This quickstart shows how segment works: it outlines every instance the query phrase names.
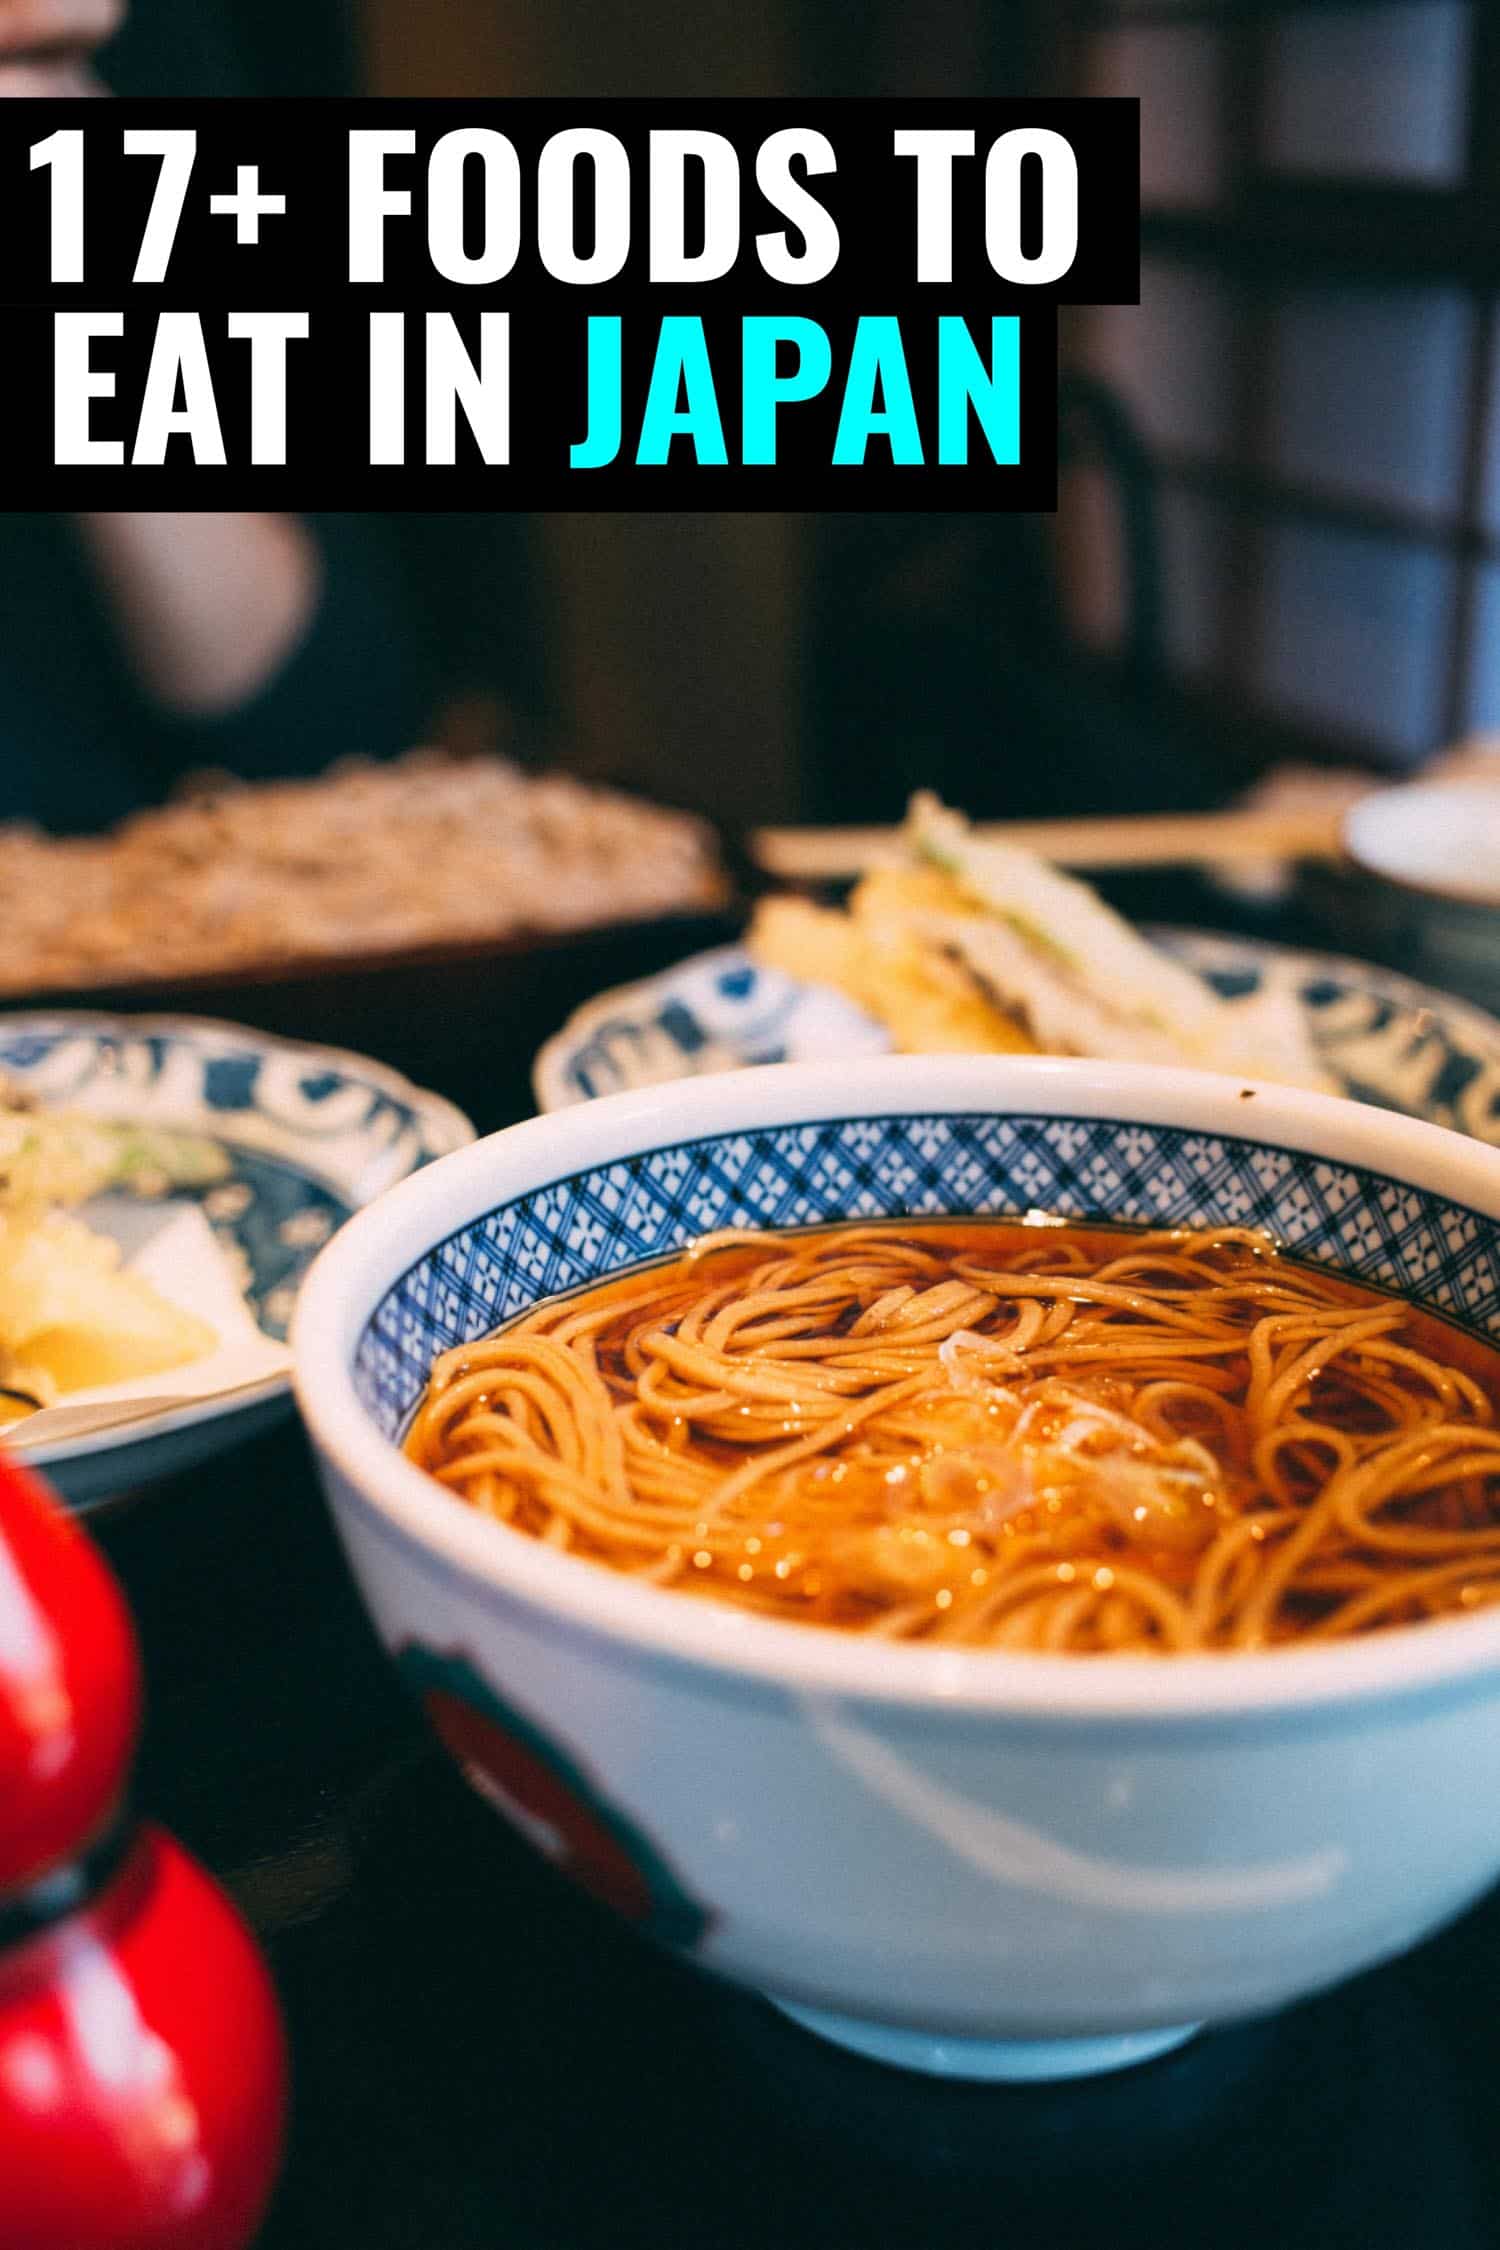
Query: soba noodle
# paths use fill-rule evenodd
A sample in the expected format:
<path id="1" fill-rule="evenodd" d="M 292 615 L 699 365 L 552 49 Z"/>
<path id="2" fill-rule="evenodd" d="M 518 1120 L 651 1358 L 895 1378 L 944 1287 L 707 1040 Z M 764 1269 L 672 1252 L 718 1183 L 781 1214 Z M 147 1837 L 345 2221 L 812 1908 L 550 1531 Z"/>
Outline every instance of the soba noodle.
<path id="1" fill-rule="evenodd" d="M 471 1504 L 550 1545 L 634 1575 L 765 1613 L 894 1639 L 1076 1652 L 1242 1649 L 1347 1635 L 1500 1601 L 1500 1355 L 1431 1316 L 1287 1259 L 1251 1231 L 1160 1232 L 980 1221 L 849 1226 L 803 1234 L 708 1237 L 683 1256 L 544 1304 L 505 1330 L 440 1357 L 406 1443 L 411 1457 Z"/>

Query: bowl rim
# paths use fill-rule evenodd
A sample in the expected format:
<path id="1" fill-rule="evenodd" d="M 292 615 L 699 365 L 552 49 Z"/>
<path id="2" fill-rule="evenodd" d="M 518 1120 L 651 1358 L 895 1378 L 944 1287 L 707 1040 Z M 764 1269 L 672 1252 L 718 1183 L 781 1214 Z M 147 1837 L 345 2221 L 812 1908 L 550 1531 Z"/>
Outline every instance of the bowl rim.
<path id="1" fill-rule="evenodd" d="M 353 1356 L 371 1316 L 390 1288 L 442 1241 L 505 1202 L 589 1167 L 727 1132 L 857 1117 L 1015 1111 L 1202 1130 L 1378 1172 L 1500 1221 L 1500 1149 L 1350 1099 L 1167 1066 L 1022 1056 L 881 1056 L 832 1064 L 767 1065 L 612 1095 L 502 1129 L 421 1170 L 352 1217 L 321 1252 L 300 1289 L 291 1332 L 294 1393 L 316 1450 L 385 1532 L 465 1590 L 613 1647 L 614 1653 L 734 1681 L 920 1712 L 963 1710 L 1019 1719 L 1196 1722 L 1339 1706 L 1457 1685 L 1500 1670 L 1500 1611 L 1389 1629 L 1339 1646 L 1083 1661 L 1076 1657 L 889 1644 L 759 1616 L 635 1581 L 545 1546 L 465 1506 L 405 1458 L 375 1424 L 353 1386 Z"/>
<path id="2" fill-rule="evenodd" d="M 1413 900 L 1481 916 L 1500 914 L 1500 891 L 1470 888 L 1457 879 L 1450 883 L 1396 870 L 1380 853 L 1387 819 L 1398 816 L 1416 799 L 1427 800 L 1445 798 L 1457 801 L 1461 810 L 1464 797 L 1480 793 L 1492 800 L 1496 799 L 1500 764 L 1497 760 L 1497 777 L 1469 775 L 1418 779 L 1372 791 L 1348 808 L 1341 822 L 1341 841 L 1346 858 L 1364 880 L 1382 885 Z M 1372 820 L 1378 829 L 1373 839 L 1368 832 Z"/>
<path id="3" fill-rule="evenodd" d="M 58 1034 L 137 1041 L 152 1037 L 184 1044 L 231 1043 L 273 1056 L 301 1059 L 307 1067 L 336 1068 L 411 1111 L 436 1161 L 480 1138 L 472 1121 L 456 1103 L 377 1058 L 317 1037 L 286 1034 L 232 1019 L 175 1010 L 138 1013 L 120 1008 L 11 1003 L 0 996 L 0 1039 Z"/>
<path id="4" fill-rule="evenodd" d="M 1466 1043 L 1485 1067 L 1500 1060 L 1500 1016 L 1479 1002 L 1445 992 L 1418 977 L 1350 955 L 1247 933 L 1179 923 L 1143 924 L 1143 934 L 1161 949 L 1179 954 L 1198 973 L 1217 956 L 1224 967 L 1259 962 L 1303 980 L 1334 980 L 1357 994 L 1389 1002 L 1414 1016 L 1434 1016 L 1443 1035 Z M 720 942 L 644 976 L 602 990 L 584 1002 L 542 1046 L 532 1061 L 531 1088 L 539 1113 L 554 1113 L 603 1096 L 582 1097 L 567 1093 L 562 1084 L 568 1061 L 600 1021 L 614 1014 L 632 1014 L 654 998 L 667 999 L 686 972 L 703 970 L 719 959 L 748 965 L 752 959 L 742 938 Z M 839 998 L 833 987 L 816 987 L 814 980 L 788 980 Z M 661 1087 L 701 1074 L 687 1069 L 674 1078 L 655 1081 Z M 849 1009 L 864 1014 L 852 1000 Z"/>

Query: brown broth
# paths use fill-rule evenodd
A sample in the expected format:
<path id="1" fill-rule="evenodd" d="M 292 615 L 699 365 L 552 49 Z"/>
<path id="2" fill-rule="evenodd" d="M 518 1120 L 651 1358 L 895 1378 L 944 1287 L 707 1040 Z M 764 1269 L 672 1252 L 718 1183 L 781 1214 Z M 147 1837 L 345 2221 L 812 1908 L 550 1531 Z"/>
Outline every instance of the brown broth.
<path id="1" fill-rule="evenodd" d="M 628 1266 L 602 1282 L 584 1283 L 547 1301 L 553 1303 L 628 1304 L 646 1273 L 680 1280 L 685 1290 L 710 1278 L 715 1284 L 752 1271 L 776 1244 L 822 1245 L 854 1231 L 875 1232 L 922 1250 L 950 1252 L 954 1261 L 993 1259 L 1042 1271 L 1055 1271 L 1048 1245 L 1073 1254 L 1084 1272 L 1126 1252 L 1132 1241 L 1164 1237 L 1168 1231 L 1135 1224 L 998 1218 L 865 1220 L 783 1231 L 746 1231 L 743 1245 L 716 1246 L 705 1260 L 692 1249 Z M 1401 1304 L 1405 1311 L 1398 1338 L 1415 1351 L 1469 1374 L 1488 1393 L 1500 1422 L 1500 1348 L 1454 1320 L 1387 1289 L 1349 1279 L 1313 1261 L 1301 1260 L 1267 1240 L 1269 1270 L 1279 1267 L 1313 1276 L 1341 1306 Z"/>
<path id="2" fill-rule="evenodd" d="M 822 1625 L 979 1645 L 1080 1649 L 1258 1646 L 1500 1602 L 1500 1349 L 1433 1311 L 1288 1256 L 1260 1237 L 1033 1219 L 872 1221 L 770 1234 L 722 1235 L 538 1305 L 497 1334 L 444 1357 L 407 1443 L 411 1455 L 475 1505 L 570 1552 L 704 1596 Z"/>

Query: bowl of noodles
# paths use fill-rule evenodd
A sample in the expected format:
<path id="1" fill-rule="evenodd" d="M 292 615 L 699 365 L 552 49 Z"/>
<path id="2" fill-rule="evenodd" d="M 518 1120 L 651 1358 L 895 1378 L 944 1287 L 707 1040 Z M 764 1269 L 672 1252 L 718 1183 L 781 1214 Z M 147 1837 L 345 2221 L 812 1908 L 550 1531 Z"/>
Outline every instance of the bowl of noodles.
<path id="1" fill-rule="evenodd" d="M 1076 2075 L 1146 2059 L 1205 2025 L 1266 2012 L 1404 1950 L 1481 1894 L 1500 1862 L 1500 1153 L 1442 1129 L 1314 1093 L 1143 1065 L 1004 1056 L 903 1056 L 743 1071 L 614 1097 L 515 1127 L 431 1166 L 342 1229 L 303 1286 L 293 1338 L 297 1392 L 352 1570 L 393 1658 L 474 1784 L 562 1870 L 641 1928 L 861 2053 L 914 2068 L 997 2080 Z"/>

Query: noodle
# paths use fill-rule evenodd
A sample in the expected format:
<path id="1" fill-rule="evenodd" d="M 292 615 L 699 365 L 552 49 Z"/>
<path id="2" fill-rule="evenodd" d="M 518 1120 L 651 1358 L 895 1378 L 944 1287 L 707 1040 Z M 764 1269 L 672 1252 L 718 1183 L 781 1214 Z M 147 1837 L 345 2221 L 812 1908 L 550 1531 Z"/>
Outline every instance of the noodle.
<path id="1" fill-rule="evenodd" d="M 1248 1229 L 1165 1232 L 957 1220 L 706 1238 L 682 1256 L 541 1305 L 505 1330 L 442 1355 L 406 1440 L 409 1456 L 469 1504 L 550 1545 L 629 1574 L 768 1614 L 901 1640 L 1081 1653 L 1256 1649 L 1311 1636 L 1321 1641 L 1500 1603 L 1500 1354 L 1426 1313 L 1290 1261 Z"/>

